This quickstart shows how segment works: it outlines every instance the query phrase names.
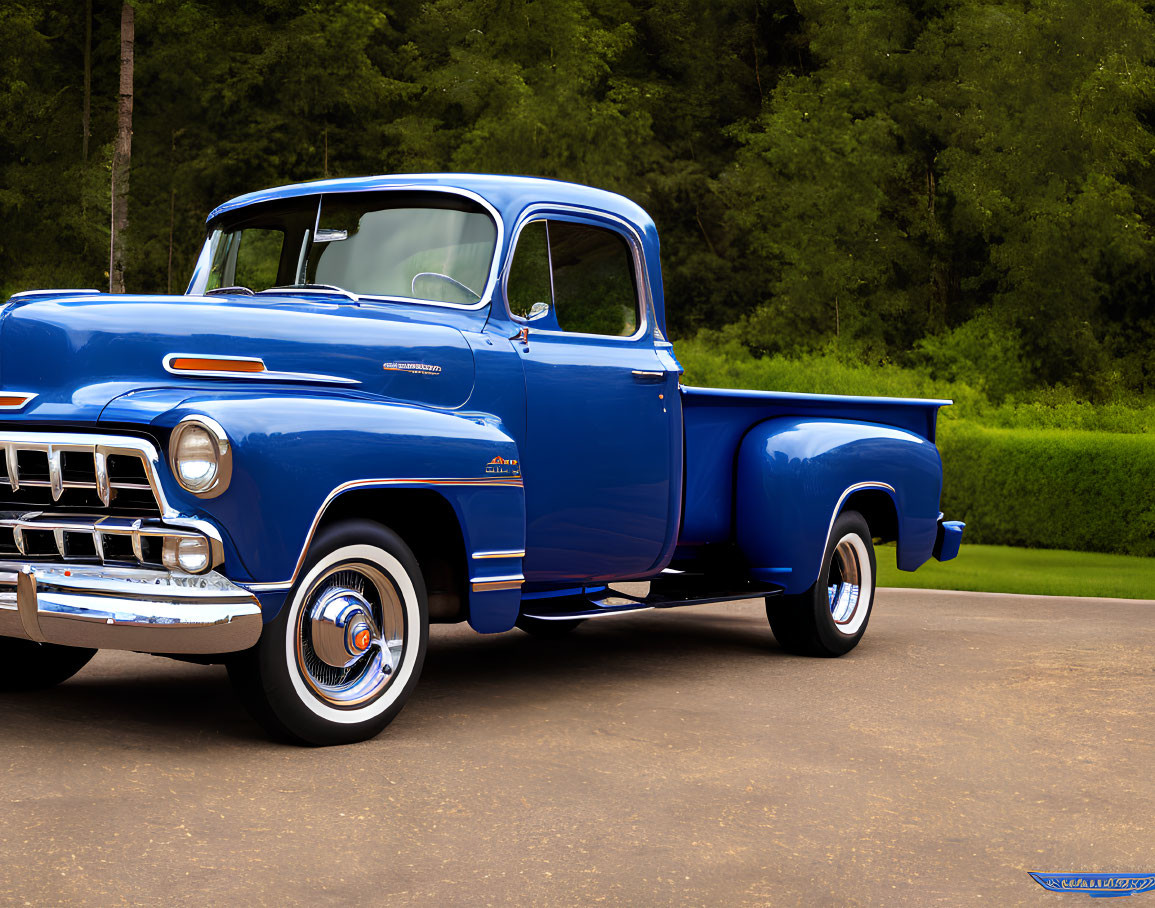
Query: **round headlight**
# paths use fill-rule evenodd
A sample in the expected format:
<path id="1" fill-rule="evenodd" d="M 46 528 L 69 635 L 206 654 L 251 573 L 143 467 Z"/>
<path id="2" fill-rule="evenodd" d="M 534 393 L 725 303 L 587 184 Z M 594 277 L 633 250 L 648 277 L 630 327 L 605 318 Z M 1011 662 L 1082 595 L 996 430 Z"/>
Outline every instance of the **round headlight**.
<path id="1" fill-rule="evenodd" d="M 162 564 L 171 570 L 178 570 L 192 574 L 198 574 L 207 571 L 211 566 L 211 546 L 207 538 L 198 536 L 166 537 L 162 550 Z"/>
<path id="2" fill-rule="evenodd" d="M 227 436 L 218 424 L 203 417 L 187 417 L 174 430 L 170 443 L 170 460 L 175 477 L 183 488 L 202 497 L 214 497 L 224 491 L 229 481 L 231 470 L 230 448 Z"/>

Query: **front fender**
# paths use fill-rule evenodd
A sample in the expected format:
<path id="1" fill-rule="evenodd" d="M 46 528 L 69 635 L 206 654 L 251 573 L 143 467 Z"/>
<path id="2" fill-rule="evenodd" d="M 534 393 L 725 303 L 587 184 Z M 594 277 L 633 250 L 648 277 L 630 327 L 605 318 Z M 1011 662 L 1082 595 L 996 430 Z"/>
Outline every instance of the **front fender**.
<path id="1" fill-rule="evenodd" d="M 898 518 L 898 567 L 911 571 L 931 557 L 936 537 L 942 477 L 941 461 L 935 445 L 915 433 L 879 424 L 833 419 L 785 417 L 768 420 L 752 428 L 739 447 L 736 483 L 736 539 L 756 578 L 783 585 L 787 594 L 802 593 L 817 581 L 831 525 L 847 497 L 860 489 L 879 489 L 891 496 Z"/>
<path id="2" fill-rule="evenodd" d="M 468 552 L 524 550 L 524 500 L 517 445 L 495 417 L 482 413 L 449 412 L 408 405 L 326 395 L 278 394 L 224 396 L 192 395 L 154 418 L 152 424 L 163 436 L 184 417 L 194 413 L 209 416 L 225 428 L 233 446 L 233 475 L 228 489 L 217 498 L 200 499 L 180 488 L 167 468 L 162 478 L 170 503 L 185 513 L 202 515 L 216 522 L 227 534 L 247 577 L 234 578 L 270 590 L 287 587 L 296 576 L 307 543 L 326 506 L 343 492 L 357 488 L 432 488 L 445 497 L 457 513 Z M 517 616 L 515 600 L 508 624 Z"/>

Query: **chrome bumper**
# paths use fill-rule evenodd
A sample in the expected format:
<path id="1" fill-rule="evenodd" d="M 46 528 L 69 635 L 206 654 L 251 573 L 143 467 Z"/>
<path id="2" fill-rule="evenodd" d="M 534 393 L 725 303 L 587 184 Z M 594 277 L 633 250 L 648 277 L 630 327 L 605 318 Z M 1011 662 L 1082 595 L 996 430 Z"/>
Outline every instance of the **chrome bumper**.
<path id="1" fill-rule="evenodd" d="M 156 570 L 77 565 L 0 562 L 0 636 L 79 647 L 177 654 L 211 654 L 241 651 L 256 643 L 262 628 L 261 608 L 255 595 L 215 572 L 195 576 Z"/>

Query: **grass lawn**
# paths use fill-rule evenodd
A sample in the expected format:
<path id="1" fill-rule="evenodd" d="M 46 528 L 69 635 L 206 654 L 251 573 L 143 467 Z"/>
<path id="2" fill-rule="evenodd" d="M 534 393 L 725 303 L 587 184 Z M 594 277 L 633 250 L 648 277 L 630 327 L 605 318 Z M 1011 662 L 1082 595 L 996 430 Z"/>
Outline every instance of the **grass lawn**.
<path id="1" fill-rule="evenodd" d="M 957 559 L 943 563 L 932 560 L 913 573 L 896 570 L 894 546 L 885 546 L 877 549 L 878 571 L 877 586 L 1095 597 L 1111 597 L 1155 600 L 1155 558 L 1057 550 L 1028 549 L 986 545 L 969 545 L 964 543 Z"/>

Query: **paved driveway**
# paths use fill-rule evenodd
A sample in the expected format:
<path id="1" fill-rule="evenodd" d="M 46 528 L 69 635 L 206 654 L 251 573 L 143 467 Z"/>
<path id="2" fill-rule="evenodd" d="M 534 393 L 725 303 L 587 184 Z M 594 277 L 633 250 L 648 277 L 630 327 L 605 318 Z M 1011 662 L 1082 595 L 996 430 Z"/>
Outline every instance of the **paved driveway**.
<path id="1" fill-rule="evenodd" d="M 266 743 L 232 697 L 223 671 L 130 654 L 102 653 L 78 677 L 50 693 L 0 697 L 0 903 L 488 905 L 661 904 L 731 905 L 1083 904 L 1083 896 L 1047 894 L 1026 875 L 1026 869 L 1155 871 L 1155 602 L 1060 599 L 883 590 L 864 644 L 842 660 L 788 657 L 773 644 L 762 610 L 750 602 L 591 621 L 564 641 L 538 641 L 519 632 L 483 638 L 462 627 L 435 627 L 423 682 L 402 716 L 376 741 L 344 748 L 305 751 Z"/>

